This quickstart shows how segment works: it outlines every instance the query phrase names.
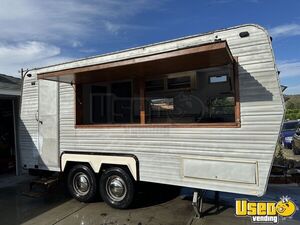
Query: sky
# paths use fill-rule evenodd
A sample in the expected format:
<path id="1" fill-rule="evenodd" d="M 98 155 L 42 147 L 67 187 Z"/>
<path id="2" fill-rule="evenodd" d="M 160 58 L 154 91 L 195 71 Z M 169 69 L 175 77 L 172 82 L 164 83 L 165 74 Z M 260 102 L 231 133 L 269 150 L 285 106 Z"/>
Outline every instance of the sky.
<path id="1" fill-rule="evenodd" d="M 247 23 L 254 23 L 265 27 L 273 38 L 272 42 L 278 68 L 281 72 L 280 76 L 281 84 L 288 86 L 286 94 L 300 94 L 300 0 L 192 0 L 188 1 L 162 0 L 45 0 L 0 0 L 0 73 L 17 76 L 20 68 L 31 68 L 59 63 L 85 57 L 138 46 L 190 35 L 197 34 Z"/>

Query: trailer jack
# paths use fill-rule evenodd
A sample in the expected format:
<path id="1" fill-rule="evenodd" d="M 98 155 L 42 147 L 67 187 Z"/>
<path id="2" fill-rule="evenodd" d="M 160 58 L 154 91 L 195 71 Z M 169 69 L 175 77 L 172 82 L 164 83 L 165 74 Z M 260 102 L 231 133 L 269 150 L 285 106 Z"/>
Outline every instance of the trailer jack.
<path id="1" fill-rule="evenodd" d="M 204 217 L 203 206 L 203 199 L 206 192 L 206 190 L 198 190 L 193 193 L 193 198 L 192 205 L 196 215 L 195 214 L 195 218 L 202 218 Z M 219 208 L 220 204 L 219 201 L 220 197 L 219 196 L 219 192 L 217 191 L 215 191 L 214 196 L 214 201 L 213 201 L 215 206 L 216 212 L 217 213 L 219 212 Z"/>
<path id="2" fill-rule="evenodd" d="M 193 198 L 192 205 L 194 210 L 196 214 L 195 218 L 200 218 L 204 216 L 202 215 L 203 211 L 202 213 L 203 205 L 203 199 L 206 191 L 204 190 L 198 190 L 200 191 L 195 191 L 193 194 Z"/>

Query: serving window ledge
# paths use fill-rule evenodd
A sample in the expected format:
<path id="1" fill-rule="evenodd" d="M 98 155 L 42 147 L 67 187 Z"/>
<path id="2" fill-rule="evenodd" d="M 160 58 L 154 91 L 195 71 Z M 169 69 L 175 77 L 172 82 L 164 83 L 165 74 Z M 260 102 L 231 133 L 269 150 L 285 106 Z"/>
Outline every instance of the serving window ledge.
<path id="1" fill-rule="evenodd" d="M 231 122 L 233 123 L 198 123 L 170 124 L 142 124 L 138 123 L 134 124 L 85 124 L 75 125 L 75 128 L 81 129 L 81 128 L 85 129 L 86 128 L 133 128 L 237 128 L 241 127 L 240 123 L 236 122 Z"/>

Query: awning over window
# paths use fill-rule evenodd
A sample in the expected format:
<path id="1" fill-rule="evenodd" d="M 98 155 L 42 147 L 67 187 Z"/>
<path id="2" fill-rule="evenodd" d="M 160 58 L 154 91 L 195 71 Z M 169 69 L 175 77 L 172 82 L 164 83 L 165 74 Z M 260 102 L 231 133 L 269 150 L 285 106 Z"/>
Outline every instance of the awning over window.
<path id="1" fill-rule="evenodd" d="M 144 77 L 158 76 L 162 74 L 174 73 L 211 67 L 225 65 L 235 62 L 226 41 L 222 41 L 220 42 L 212 43 L 161 53 L 118 61 L 89 66 L 73 68 L 69 69 L 52 72 L 38 74 L 38 79 L 43 79 L 69 83 L 90 83 L 111 80 L 115 80 L 126 79 L 139 76 Z"/>

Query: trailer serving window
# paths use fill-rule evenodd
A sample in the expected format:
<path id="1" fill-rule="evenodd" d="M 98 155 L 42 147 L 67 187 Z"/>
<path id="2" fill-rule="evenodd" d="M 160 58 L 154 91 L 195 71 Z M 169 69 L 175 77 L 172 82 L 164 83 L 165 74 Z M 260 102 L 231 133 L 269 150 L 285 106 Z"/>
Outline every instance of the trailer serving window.
<path id="1" fill-rule="evenodd" d="M 82 113 L 82 124 L 117 124 L 138 123 L 139 119 L 139 107 L 140 106 L 136 105 L 138 98 L 134 99 L 133 94 L 133 82 L 129 80 L 118 81 L 92 84 L 76 85 L 80 87 L 80 91 L 82 92 L 81 103 L 84 107 Z"/>
<path id="2" fill-rule="evenodd" d="M 76 127 L 105 127 L 132 126 L 197 127 L 236 127 L 240 125 L 237 64 L 230 51 L 226 42 L 217 42 L 184 49 L 131 59 L 80 68 L 76 68 L 64 71 L 59 71 L 48 74 L 40 74 L 38 78 L 70 83 L 75 86 L 76 102 Z"/>
<path id="3" fill-rule="evenodd" d="M 146 81 L 145 86 L 145 102 L 146 124 L 159 123 L 212 123 L 235 122 L 235 95 L 233 75 L 233 66 L 222 66 L 207 69 L 203 69 L 175 74 L 165 75 L 163 79 L 159 78 Z M 210 80 L 215 76 L 210 74 L 218 74 L 222 72 L 227 79 L 222 78 L 222 82 L 215 82 L 211 85 L 207 83 L 207 79 Z M 159 80 L 162 85 L 158 88 L 149 87 L 147 86 L 158 82 Z"/>

